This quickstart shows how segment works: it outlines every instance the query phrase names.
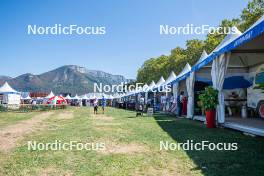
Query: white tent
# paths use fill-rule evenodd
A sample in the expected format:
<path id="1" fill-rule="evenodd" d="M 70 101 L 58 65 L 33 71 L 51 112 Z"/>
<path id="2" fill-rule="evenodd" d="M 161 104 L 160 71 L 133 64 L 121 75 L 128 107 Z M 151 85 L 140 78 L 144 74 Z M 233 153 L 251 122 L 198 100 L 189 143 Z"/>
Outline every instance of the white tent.
<path id="1" fill-rule="evenodd" d="M 173 94 L 175 99 L 177 99 L 179 92 L 179 82 L 182 80 L 186 79 L 190 73 L 191 69 L 191 67 L 189 63 L 187 63 L 183 69 L 172 83 L 173 85 Z"/>
<path id="2" fill-rule="evenodd" d="M 159 80 L 156 84 L 152 89 L 154 90 L 155 89 L 159 89 L 165 82 L 164 78 L 162 75 Z"/>
<path id="3" fill-rule="evenodd" d="M 64 98 L 67 100 L 71 100 L 72 99 L 69 94 Z"/>
<path id="4" fill-rule="evenodd" d="M 218 90 L 218 99 L 219 103 L 217 107 L 217 119 L 218 123 L 224 123 L 225 119 L 225 109 L 224 98 L 223 87 L 227 69 L 229 63 L 230 55 L 231 57 L 231 52 L 227 52 L 220 55 L 213 60 L 211 73 L 213 85 L 214 88 Z M 231 33 L 227 35 L 219 45 L 215 48 L 213 52 L 217 52 L 224 48 L 226 46 L 237 38 L 242 34 L 236 27 L 233 28 L 237 29 L 235 31 L 235 33 Z"/>
<path id="5" fill-rule="evenodd" d="M 72 97 L 73 100 L 80 100 L 81 99 L 76 93 L 75 97 Z"/>
<path id="6" fill-rule="evenodd" d="M 32 99 L 29 95 L 29 94 L 25 97 L 21 97 L 21 100 L 31 100 Z"/>
<path id="7" fill-rule="evenodd" d="M 19 105 L 20 103 L 20 93 L 19 93 L 15 90 L 6 82 L 0 87 L 0 93 L 1 97 L 0 98 L 1 104 L 6 104 Z"/>
<path id="8" fill-rule="evenodd" d="M 82 97 L 81 95 L 81 99 L 84 100 L 88 100 L 89 99 L 87 95 L 85 93 Z"/>
<path id="9" fill-rule="evenodd" d="M 17 93 L 17 91 L 12 88 L 6 81 L 0 88 L 0 93 Z"/>
<path id="10" fill-rule="evenodd" d="M 155 85 L 156 85 L 154 81 L 152 79 L 152 81 L 149 85 L 146 91 L 145 92 L 145 101 L 147 104 L 148 100 L 148 92 L 153 89 Z"/>
<path id="11" fill-rule="evenodd" d="M 176 79 L 176 75 L 172 70 L 169 76 L 163 84 L 163 85 L 167 85 L 171 83 L 172 81 Z"/>
<path id="12" fill-rule="evenodd" d="M 159 89 L 161 89 L 163 84 L 165 83 L 165 80 L 162 75 L 161 77 L 154 87 L 152 89 L 154 92 L 154 105 L 156 105 L 156 96 L 157 92 L 162 91 Z"/>
<path id="13" fill-rule="evenodd" d="M 48 94 L 50 95 L 48 95 L 44 98 L 49 99 L 55 96 L 53 92 L 52 91 Z"/>
<path id="14" fill-rule="evenodd" d="M 186 80 L 186 84 L 188 96 L 187 113 L 187 117 L 189 118 L 193 118 L 194 114 L 194 86 L 196 77 L 196 73 L 192 70 L 192 72 L 191 72 L 189 77 Z M 201 55 L 197 62 L 196 63 L 193 67 L 194 67 L 200 63 L 205 59 L 209 56 L 208 55 L 205 50 L 204 50 Z"/>

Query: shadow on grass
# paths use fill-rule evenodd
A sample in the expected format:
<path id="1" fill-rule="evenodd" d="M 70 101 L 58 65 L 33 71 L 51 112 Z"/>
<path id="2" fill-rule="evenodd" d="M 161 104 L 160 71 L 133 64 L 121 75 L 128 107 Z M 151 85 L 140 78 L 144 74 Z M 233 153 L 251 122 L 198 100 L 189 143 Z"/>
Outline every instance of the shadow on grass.
<path id="1" fill-rule="evenodd" d="M 238 143 L 238 151 L 221 151 L 217 150 L 211 151 L 209 149 L 201 151 L 195 150 L 189 150 L 185 151 L 189 157 L 193 160 L 197 167 L 192 170 L 202 169 L 204 175 L 260 175 L 264 175 L 264 139 L 259 137 L 254 138 L 247 136 L 243 135 L 239 132 L 226 129 L 222 129 L 218 128 L 214 129 L 207 129 L 203 123 L 197 121 L 193 121 L 188 119 L 178 119 L 161 114 L 155 114 L 154 118 L 159 126 L 166 132 L 178 143 L 184 143 L 191 139 L 195 143 L 205 141 L 209 141 L 215 143 Z"/>

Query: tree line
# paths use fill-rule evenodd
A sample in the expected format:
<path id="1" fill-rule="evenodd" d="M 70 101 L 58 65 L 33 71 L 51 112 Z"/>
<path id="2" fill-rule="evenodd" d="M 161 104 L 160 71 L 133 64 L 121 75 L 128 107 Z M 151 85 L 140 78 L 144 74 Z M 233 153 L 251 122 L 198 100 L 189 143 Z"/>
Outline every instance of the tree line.
<path id="1" fill-rule="evenodd" d="M 162 75 L 166 79 L 169 75 L 172 70 L 177 74 L 182 70 L 186 63 L 188 63 L 191 65 L 195 64 L 199 58 L 204 49 L 208 54 L 213 51 L 214 48 L 222 41 L 225 36 L 224 34 L 215 33 L 213 34 L 207 34 L 206 38 L 205 40 L 193 39 L 186 41 L 186 48 L 177 47 L 171 50 L 170 55 L 162 55 L 156 58 L 151 58 L 145 61 L 143 65 L 138 69 L 136 82 L 145 83 L 149 84 L 153 80 L 157 82 Z M 224 28 L 229 27 L 236 26 L 242 33 L 247 29 L 255 22 L 264 14 L 264 0 L 251 0 L 247 5 L 242 11 L 239 18 L 234 18 L 230 20 L 226 19 L 222 20 L 219 26 Z"/>

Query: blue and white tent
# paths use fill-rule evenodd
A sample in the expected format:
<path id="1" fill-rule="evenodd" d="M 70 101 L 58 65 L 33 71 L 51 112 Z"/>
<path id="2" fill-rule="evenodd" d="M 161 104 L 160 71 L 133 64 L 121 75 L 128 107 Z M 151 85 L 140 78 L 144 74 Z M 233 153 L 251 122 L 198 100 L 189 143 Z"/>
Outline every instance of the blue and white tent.
<path id="1" fill-rule="evenodd" d="M 174 98 L 176 99 L 179 94 L 180 89 L 179 86 L 179 82 L 186 79 L 190 74 L 191 72 L 191 67 L 189 63 L 187 63 L 183 69 L 172 83 L 173 87 L 172 86 Z"/>
<path id="2" fill-rule="evenodd" d="M 237 28 L 233 27 L 233 33 L 228 34 L 220 44 L 215 48 L 211 54 L 194 65 L 191 72 L 195 72 L 208 65 L 212 63 L 212 67 L 211 71 L 212 81 L 213 87 L 219 91 L 219 104 L 217 108 L 217 120 L 220 124 L 225 122 L 225 117 L 224 98 L 223 91 L 225 79 L 228 74 L 238 73 L 238 70 L 234 71 L 230 73 L 227 67 L 231 67 L 239 69 L 239 73 L 243 68 L 249 69 L 264 62 L 264 28 L 264 16 L 263 16 L 247 30 L 242 34 Z M 185 74 L 188 76 L 191 74 Z"/>
<path id="3" fill-rule="evenodd" d="M 177 77 L 175 73 L 172 71 L 169 76 L 166 80 L 161 86 L 166 89 L 165 86 L 171 86 L 171 84 L 176 78 Z M 168 92 L 166 90 L 165 89 L 166 93 L 166 97 Z"/>

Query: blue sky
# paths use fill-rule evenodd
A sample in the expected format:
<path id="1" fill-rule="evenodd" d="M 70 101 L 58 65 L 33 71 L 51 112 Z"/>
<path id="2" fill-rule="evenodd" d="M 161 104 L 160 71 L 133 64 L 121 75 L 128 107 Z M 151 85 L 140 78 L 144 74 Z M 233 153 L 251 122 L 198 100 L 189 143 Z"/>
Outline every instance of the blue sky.
<path id="1" fill-rule="evenodd" d="M 150 57 L 156 57 L 162 54 L 169 54 L 170 50 L 178 46 L 184 47 L 186 40 L 194 38 L 204 38 L 204 35 L 177 35 L 163 36 L 159 34 L 159 25 L 164 24 L 179 26 L 183 26 L 187 24 L 193 24 L 197 26 L 205 24 L 216 26 L 225 18 L 239 17 L 242 9 L 246 7 L 247 1 L 235 0 L 199 0 L 100 0 L 102 1 L 94 0 L 29 0 L 25 1 L 5 0 L 0 0 L 0 58 L 1 62 L 0 75 L 5 75 L 14 77 L 24 73 L 40 74 L 63 65 L 67 65 L 71 64 L 83 66 L 89 69 L 95 69 L 105 71 L 110 73 L 123 75 L 129 78 L 135 78 L 139 67 Z M 47 35 L 43 36 L 39 35 L 27 35 L 27 25 L 34 25 L 34 24 L 42 26 L 52 26 L 56 24 L 68 25 L 75 24 L 82 26 L 106 26 L 106 35 L 95 35 L 91 36 L 83 35 L 61 36 Z"/>

